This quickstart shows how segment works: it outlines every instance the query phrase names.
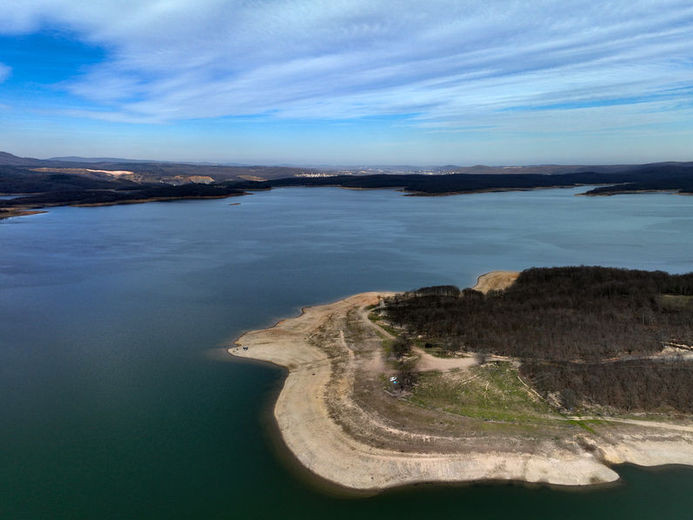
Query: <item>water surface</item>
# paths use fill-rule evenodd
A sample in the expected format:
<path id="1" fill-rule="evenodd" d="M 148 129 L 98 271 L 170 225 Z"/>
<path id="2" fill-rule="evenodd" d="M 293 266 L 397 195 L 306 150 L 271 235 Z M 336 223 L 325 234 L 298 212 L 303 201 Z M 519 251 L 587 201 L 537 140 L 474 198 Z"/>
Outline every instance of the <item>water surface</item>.
<path id="1" fill-rule="evenodd" d="M 241 362 L 219 362 L 214 350 L 243 332 L 297 313 L 301 305 L 325 302 L 365 290 L 403 290 L 431 284 L 472 285 L 477 275 L 492 269 L 521 269 L 532 266 L 593 264 L 684 272 L 693 270 L 693 198 L 662 194 L 628 195 L 605 198 L 574 197 L 585 189 L 495 193 L 442 197 L 405 197 L 394 191 L 357 191 L 292 187 L 235 199 L 146 204 L 93 208 L 54 208 L 46 214 L 7 220 L 0 224 L 0 518 L 18 519 L 347 518 L 419 517 L 424 518 L 686 518 L 693 509 L 693 470 L 684 468 L 650 471 L 621 467 L 624 485 L 585 492 L 503 485 L 416 488 L 390 492 L 372 498 L 348 499 L 327 495 L 298 478 L 276 453 L 262 417 L 282 381 L 280 369 Z"/>

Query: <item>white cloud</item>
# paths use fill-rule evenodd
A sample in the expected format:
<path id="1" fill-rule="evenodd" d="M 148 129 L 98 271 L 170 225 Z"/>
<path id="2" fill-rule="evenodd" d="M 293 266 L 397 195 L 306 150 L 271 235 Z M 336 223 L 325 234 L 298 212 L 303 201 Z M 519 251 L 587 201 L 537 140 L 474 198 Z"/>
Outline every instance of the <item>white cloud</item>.
<path id="1" fill-rule="evenodd" d="M 17 34 L 56 25 L 74 30 L 84 40 L 107 49 L 107 60 L 63 85 L 68 91 L 102 105 L 92 116 L 119 120 L 154 121 L 265 114 L 280 118 L 347 118 L 384 115 L 408 115 L 418 124 L 442 128 L 483 124 L 514 124 L 512 111 L 564 105 L 630 104 L 633 116 L 651 108 L 652 98 L 668 96 L 669 101 L 655 100 L 663 111 L 691 97 L 690 90 L 673 90 L 690 86 L 693 75 L 693 5 L 689 1 L 665 0 L 656 2 L 637 0 L 553 2 L 432 0 L 428 2 L 409 0 L 374 1 L 358 0 L 258 0 L 252 1 L 188 0 L 131 1 L 29 0 L 5 6 L 0 14 L 0 32 Z M 608 118 L 597 119 L 593 125 L 610 125 Z"/>
<path id="2" fill-rule="evenodd" d="M 6 80 L 9 76 L 11 72 L 11 68 L 1 63 L 0 64 L 0 83 Z"/>

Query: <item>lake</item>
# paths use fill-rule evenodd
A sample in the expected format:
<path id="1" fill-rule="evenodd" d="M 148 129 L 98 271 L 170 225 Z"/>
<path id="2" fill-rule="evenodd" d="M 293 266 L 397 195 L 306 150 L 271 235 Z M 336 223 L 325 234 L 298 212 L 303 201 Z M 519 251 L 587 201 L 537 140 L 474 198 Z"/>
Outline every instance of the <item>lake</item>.
<path id="1" fill-rule="evenodd" d="M 0 517 L 10 519 L 104 519 L 387 518 L 558 519 L 687 518 L 693 508 L 693 468 L 675 467 L 655 470 L 621 467 L 622 483 L 611 487 L 580 491 L 523 485 L 417 486 L 366 498 L 343 497 L 324 492 L 285 459 L 273 436 L 268 411 L 283 379 L 281 369 L 231 360 L 219 349 L 245 330 L 269 326 L 278 319 L 298 314 L 301 306 L 325 302 L 366 290 L 404 290 L 434 284 L 472 285 L 479 274 L 494 269 L 520 270 L 532 266 L 592 264 L 684 272 L 693 271 L 693 198 L 664 194 L 626 195 L 604 198 L 576 197 L 587 188 L 410 198 L 392 190 L 358 191 L 330 188 L 288 188 L 223 200 L 169 202 L 92 208 L 52 208 L 45 214 L 0 221 Z"/>

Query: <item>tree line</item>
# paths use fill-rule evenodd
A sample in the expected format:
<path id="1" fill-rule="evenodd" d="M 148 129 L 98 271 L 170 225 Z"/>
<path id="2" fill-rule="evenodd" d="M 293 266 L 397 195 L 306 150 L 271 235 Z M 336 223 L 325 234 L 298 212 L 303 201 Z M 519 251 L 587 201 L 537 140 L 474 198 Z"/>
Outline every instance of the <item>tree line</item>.
<path id="1" fill-rule="evenodd" d="M 571 411 L 576 405 L 578 399 L 589 404 L 605 405 L 628 411 L 659 411 L 664 412 L 672 410 L 689 413 L 693 413 L 693 363 L 686 361 L 675 362 L 664 360 L 631 360 L 609 363 L 540 363 L 531 361 L 523 363 L 520 370 L 523 376 L 532 381 L 533 386 L 543 395 L 558 392 L 564 407 Z"/>
<path id="2" fill-rule="evenodd" d="M 668 340 L 693 345 L 693 274 L 673 275 L 659 271 L 654 272 L 596 267 L 563 267 L 559 268 L 536 268 L 523 271 L 513 285 L 504 291 L 490 292 L 486 295 L 469 289 L 455 293 L 450 287 L 426 288 L 394 296 L 385 302 L 385 317 L 393 324 L 403 328 L 411 335 L 423 335 L 433 342 L 449 350 L 487 351 L 492 353 L 534 359 L 567 360 L 597 360 L 625 354 L 638 355 L 657 353 Z"/>
<path id="3" fill-rule="evenodd" d="M 693 364 L 681 362 L 673 364 L 644 358 L 660 352 L 669 343 L 693 346 L 693 273 L 674 275 L 663 272 L 580 266 L 555 268 L 533 268 L 522 272 L 515 283 L 506 290 L 484 294 L 468 289 L 462 291 L 450 286 L 424 288 L 394 296 L 384 302 L 384 317 L 409 335 L 451 351 L 485 352 L 522 358 L 523 372 L 542 393 L 561 392 L 568 404 L 575 399 L 614 406 L 630 410 L 666 407 L 693 412 Z"/>

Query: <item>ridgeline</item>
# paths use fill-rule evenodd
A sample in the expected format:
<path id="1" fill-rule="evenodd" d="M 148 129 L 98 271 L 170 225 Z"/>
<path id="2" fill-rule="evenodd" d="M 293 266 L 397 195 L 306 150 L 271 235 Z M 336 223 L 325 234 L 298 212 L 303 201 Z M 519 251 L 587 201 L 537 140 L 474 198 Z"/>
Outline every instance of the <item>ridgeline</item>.
<path id="1" fill-rule="evenodd" d="M 462 168 L 451 167 L 442 174 L 398 173 L 368 174 L 371 170 L 335 171 L 306 168 L 238 166 L 110 160 L 43 160 L 17 157 L 0 151 L 0 194 L 12 197 L 0 200 L 0 217 L 18 215 L 51 206 L 72 205 L 104 205 L 185 199 L 216 198 L 243 195 L 248 192 L 283 187 L 313 187 L 325 186 L 358 189 L 397 189 L 413 196 L 429 196 L 496 191 L 525 190 L 556 187 L 599 186 L 585 192 L 584 195 L 607 195 L 659 191 L 693 194 L 693 163 L 663 163 L 635 166 L 596 166 L 591 169 L 576 165 L 573 173 L 564 173 L 568 166 L 520 167 L 521 173 L 501 173 L 507 169 L 486 167 Z M 469 171 L 490 171 L 494 173 L 465 173 Z"/>

